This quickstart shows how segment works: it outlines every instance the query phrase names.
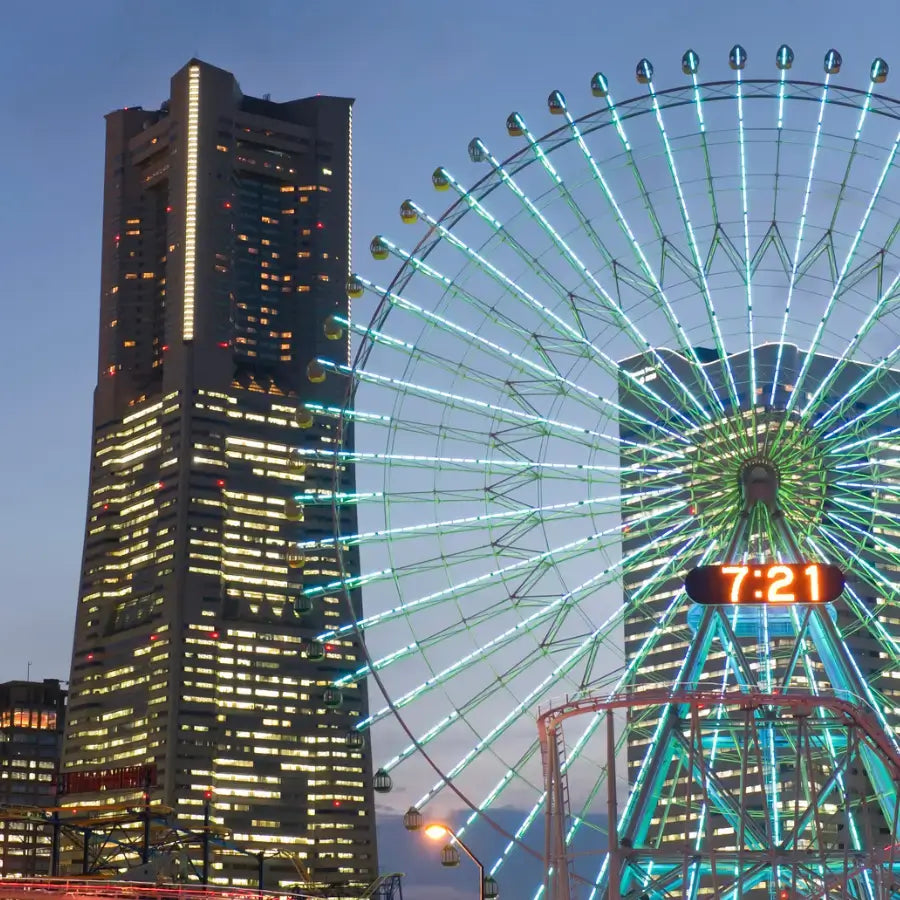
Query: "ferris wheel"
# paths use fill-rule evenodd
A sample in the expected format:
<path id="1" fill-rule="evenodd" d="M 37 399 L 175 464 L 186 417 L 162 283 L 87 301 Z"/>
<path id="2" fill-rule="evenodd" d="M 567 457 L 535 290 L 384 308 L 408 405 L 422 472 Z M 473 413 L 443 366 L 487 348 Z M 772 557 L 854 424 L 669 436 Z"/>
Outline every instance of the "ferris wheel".
<path id="1" fill-rule="evenodd" d="M 323 641 L 364 633 L 368 657 L 333 682 L 334 693 L 367 678 L 372 705 L 352 739 L 371 740 L 380 764 L 375 787 L 392 790 L 410 828 L 447 818 L 485 862 L 487 897 L 506 879 L 532 878 L 534 898 L 715 896 L 899 896 L 898 815 L 900 692 L 900 349 L 900 104 L 879 93 L 889 68 L 881 58 L 850 88 L 838 52 L 828 51 L 819 81 L 794 80 L 792 49 L 779 47 L 768 77 L 757 78 L 742 46 L 733 47 L 727 80 L 701 82 L 699 55 L 685 52 L 680 86 L 658 87 L 649 60 L 636 65 L 637 95 L 627 100 L 600 72 L 590 79 L 588 112 L 578 114 L 559 90 L 548 95 L 552 129 L 540 138 L 517 112 L 506 119 L 513 155 L 476 138 L 468 146 L 481 178 L 472 184 L 439 167 L 432 184 L 450 204 L 436 215 L 414 199 L 400 206 L 405 232 L 370 243 L 387 275 L 353 275 L 347 289 L 368 320 L 336 318 L 329 327 L 351 330 L 358 348 L 352 361 L 319 359 L 321 370 L 348 383 L 345 408 L 313 412 L 334 417 L 343 436 L 332 449 L 306 451 L 334 464 L 336 521 L 354 504 L 359 527 L 313 543 L 337 552 L 344 562 L 339 586 L 365 613 L 320 635 Z M 311 598 L 336 590 L 333 584 L 306 589 Z"/>

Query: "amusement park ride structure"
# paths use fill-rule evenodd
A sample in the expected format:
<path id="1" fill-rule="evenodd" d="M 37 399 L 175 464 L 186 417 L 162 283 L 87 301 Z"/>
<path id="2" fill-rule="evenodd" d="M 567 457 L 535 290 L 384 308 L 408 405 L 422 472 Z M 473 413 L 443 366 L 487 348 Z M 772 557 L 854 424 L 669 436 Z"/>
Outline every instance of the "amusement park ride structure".
<path id="1" fill-rule="evenodd" d="M 468 158 L 487 171 L 470 186 L 440 166 L 431 183 L 453 201 L 437 216 L 412 199 L 399 206 L 402 223 L 422 229 L 410 247 L 379 234 L 370 243 L 372 258 L 396 263 L 386 282 L 351 275 L 347 295 L 376 302 L 368 323 L 340 319 L 361 340 L 353 361 L 317 359 L 325 377 L 346 380 L 344 408 L 328 412 L 356 439 L 318 456 L 356 465 L 352 486 L 333 467 L 334 532 L 321 545 L 361 548 L 362 572 L 343 568 L 345 599 L 362 586 L 368 606 L 353 627 L 366 637 L 366 661 L 334 684 L 367 678 L 385 701 L 355 729 L 387 733 L 383 771 L 423 784 L 406 817 L 415 822 L 449 799 L 467 809 L 458 833 L 480 854 L 492 835 L 498 849 L 488 877 L 533 878 L 532 900 L 780 899 L 823 896 L 873 900 L 900 896 L 898 860 L 900 619 L 895 615 L 900 567 L 900 329 L 897 193 L 900 103 L 880 93 L 889 66 L 877 57 L 862 90 L 841 85 L 842 55 L 828 49 L 813 81 L 794 77 L 794 52 L 784 44 L 775 53 L 776 76 L 752 77 L 746 50 L 736 44 L 726 56 L 731 77 L 701 82 L 699 54 L 684 52 L 682 86 L 658 90 L 647 58 L 635 66 L 640 95 L 619 101 L 602 72 L 589 80 L 596 106 L 577 118 L 560 90 L 546 98 L 559 126 L 538 137 L 516 111 L 505 122 L 519 149 L 504 159 L 475 137 Z M 345 503 L 355 503 L 366 530 L 342 533 L 337 515 Z"/>

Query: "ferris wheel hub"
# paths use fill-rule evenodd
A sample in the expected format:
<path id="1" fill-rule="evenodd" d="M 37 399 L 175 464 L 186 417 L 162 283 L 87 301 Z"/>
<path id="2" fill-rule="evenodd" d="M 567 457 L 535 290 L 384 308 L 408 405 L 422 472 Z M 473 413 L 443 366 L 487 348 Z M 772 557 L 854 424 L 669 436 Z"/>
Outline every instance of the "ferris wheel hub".
<path id="1" fill-rule="evenodd" d="M 778 488 L 780 481 L 780 472 L 775 463 L 763 456 L 756 456 L 742 463 L 739 474 L 739 480 L 745 507 L 748 508 L 760 502 L 772 509 L 776 506 Z"/>

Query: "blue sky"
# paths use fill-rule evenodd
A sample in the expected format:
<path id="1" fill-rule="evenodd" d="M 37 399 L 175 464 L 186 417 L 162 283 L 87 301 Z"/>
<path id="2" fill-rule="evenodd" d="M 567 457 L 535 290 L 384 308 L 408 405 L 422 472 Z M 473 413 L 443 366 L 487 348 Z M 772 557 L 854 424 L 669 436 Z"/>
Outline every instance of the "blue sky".
<path id="1" fill-rule="evenodd" d="M 680 56 L 690 45 L 700 54 L 704 78 L 726 77 L 728 49 L 739 40 L 749 52 L 748 78 L 774 74 L 774 53 L 782 41 L 793 45 L 798 78 L 819 79 L 823 52 L 833 45 L 843 53 L 845 83 L 864 87 L 871 59 L 878 54 L 894 64 L 893 43 L 900 30 L 900 5 L 883 0 L 856 7 L 830 0 L 760 0 L 742 5 L 705 0 L 619 4 L 565 0 L 543 5 L 503 0 L 445 3 L 424 0 L 361 2 L 182 0 L 23 3 L 9 0 L 0 42 L 0 101 L 6 136 L 0 147 L 0 264 L 5 342 L 0 360 L 5 441 L 0 442 L 0 551 L 4 571 L 0 636 L 0 679 L 24 677 L 30 661 L 32 677 L 67 677 L 87 486 L 91 395 L 95 370 L 104 114 L 123 105 L 155 106 L 167 96 L 169 76 L 194 55 L 236 73 L 245 92 L 281 100 L 319 92 L 355 97 L 355 263 L 364 274 L 373 267 L 365 247 L 373 233 L 399 231 L 398 206 L 409 195 L 436 209 L 429 174 L 442 163 L 466 182 L 477 175 L 466 154 L 466 144 L 476 133 L 500 151 L 513 148 L 503 129 L 508 112 L 519 109 L 537 132 L 551 126 L 544 102 L 550 89 L 561 88 L 574 110 L 590 110 L 589 76 L 601 68 L 620 97 L 635 95 L 634 65 L 642 55 L 653 61 L 659 86 L 681 83 Z M 464 871 L 451 879 L 435 864 L 433 897 L 451 900 Z M 390 859 L 407 836 L 400 833 L 383 845 Z M 892 94 L 899 71 L 885 85 Z"/>

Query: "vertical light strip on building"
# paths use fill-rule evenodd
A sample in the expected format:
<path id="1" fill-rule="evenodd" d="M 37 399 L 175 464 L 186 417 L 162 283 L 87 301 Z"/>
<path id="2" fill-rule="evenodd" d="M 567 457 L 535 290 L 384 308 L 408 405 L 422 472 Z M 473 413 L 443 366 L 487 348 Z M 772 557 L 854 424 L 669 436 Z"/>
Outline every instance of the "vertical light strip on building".
<path id="1" fill-rule="evenodd" d="M 194 314 L 197 214 L 197 194 L 199 137 L 200 68 L 193 65 L 189 70 L 187 131 L 184 257 L 183 339 L 186 342 L 194 339 Z"/>
<path id="2" fill-rule="evenodd" d="M 352 272 L 352 171 L 353 137 L 352 104 L 348 108 L 348 233 L 348 248 L 346 277 L 348 280 Z M 347 363 L 351 364 L 352 330 L 349 326 L 352 322 L 352 300 L 348 296 L 347 319 L 348 323 L 347 334 Z"/>

